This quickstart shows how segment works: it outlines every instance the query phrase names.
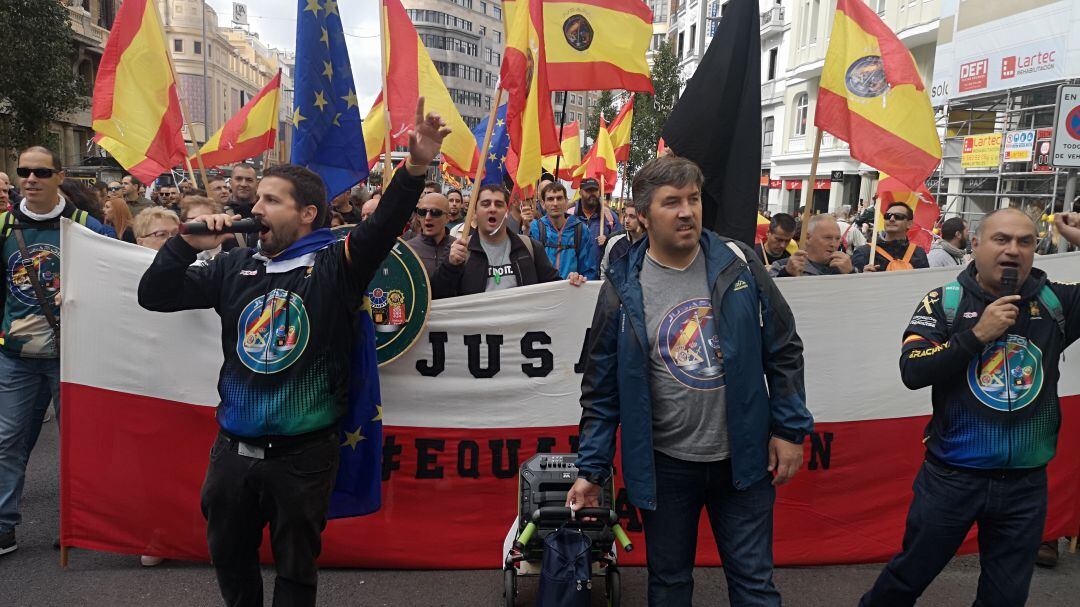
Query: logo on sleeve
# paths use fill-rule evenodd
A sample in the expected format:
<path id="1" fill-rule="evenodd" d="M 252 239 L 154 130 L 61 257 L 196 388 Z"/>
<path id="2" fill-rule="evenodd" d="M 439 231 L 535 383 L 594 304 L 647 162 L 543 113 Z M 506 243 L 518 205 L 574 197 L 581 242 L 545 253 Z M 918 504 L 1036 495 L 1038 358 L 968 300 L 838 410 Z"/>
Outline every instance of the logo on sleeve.
<path id="1" fill-rule="evenodd" d="M 237 353 L 242 363 L 253 372 L 268 375 L 282 371 L 296 362 L 305 350 L 310 336 L 310 323 L 303 301 L 299 295 L 282 289 L 275 289 L 265 296 L 254 298 L 242 311 L 239 319 Z"/>
<path id="2" fill-rule="evenodd" d="M 668 371 L 677 381 L 691 389 L 707 391 L 721 388 L 724 384 L 724 376 L 719 338 L 716 331 L 711 301 L 705 298 L 686 301 L 675 306 L 665 315 L 658 328 L 656 343 L 660 355 Z"/>
<path id="3" fill-rule="evenodd" d="M 1044 380 L 1041 350 L 1033 343 L 1021 336 L 1010 335 L 1005 339 L 1000 339 L 986 347 L 980 355 L 969 364 L 967 375 L 969 386 L 974 396 L 987 407 L 999 411 L 1015 411 L 1031 404 L 1040 395 Z"/>

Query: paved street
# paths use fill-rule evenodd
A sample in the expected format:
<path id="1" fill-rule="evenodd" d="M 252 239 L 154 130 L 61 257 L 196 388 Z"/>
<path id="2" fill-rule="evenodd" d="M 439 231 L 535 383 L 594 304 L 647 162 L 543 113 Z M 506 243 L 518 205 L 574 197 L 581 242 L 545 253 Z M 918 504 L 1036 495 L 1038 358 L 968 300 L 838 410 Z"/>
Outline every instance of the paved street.
<path id="1" fill-rule="evenodd" d="M 71 566 L 66 572 L 58 568 L 59 552 L 51 548 L 58 531 L 57 425 L 48 423 L 32 459 L 23 506 L 24 522 L 18 529 L 20 550 L 0 560 L 0 604 L 4 607 L 103 605 L 130 606 L 219 605 L 220 601 L 212 570 L 206 564 L 169 562 L 152 569 L 140 568 L 137 557 L 79 550 L 72 551 Z M 355 605 L 456 606 L 502 606 L 500 571 L 453 571 L 449 572 L 328 570 L 322 573 L 319 604 L 338 607 Z M 775 577 L 787 605 L 797 607 L 854 606 L 862 592 L 872 583 L 881 565 L 779 569 Z M 1074 607 L 1080 603 L 1080 555 L 1065 554 L 1056 570 L 1037 570 L 1029 603 L 1032 607 Z M 971 605 L 976 587 L 979 566 L 975 557 L 957 558 L 929 589 L 921 605 L 936 606 Z M 721 569 L 700 569 L 697 574 L 697 603 L 703 605 L 727 605 Z M 638 568 L 623 570 L 624 606 L 645 605 L 645 571 Z M 526 581 L 518 605 L 531 605 L 535 593 L 536 581 Z M 265 570 L 267 597 L 272 591 L 272 570 Z"/>

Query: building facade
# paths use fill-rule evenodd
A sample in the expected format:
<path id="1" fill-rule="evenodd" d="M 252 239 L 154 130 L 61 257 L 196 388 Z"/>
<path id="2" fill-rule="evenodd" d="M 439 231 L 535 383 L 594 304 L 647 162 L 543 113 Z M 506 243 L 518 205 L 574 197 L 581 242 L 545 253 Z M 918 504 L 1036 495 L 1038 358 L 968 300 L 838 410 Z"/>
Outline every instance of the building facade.
<path id="1" fill-rule="evenodd" d="M 497 0 L 404 0 L 403 4 L 459 112 L 468 126 L 473 129 L 490 112 L 501 63 L 505 37 L 502 15 L 502 4 Z"/>

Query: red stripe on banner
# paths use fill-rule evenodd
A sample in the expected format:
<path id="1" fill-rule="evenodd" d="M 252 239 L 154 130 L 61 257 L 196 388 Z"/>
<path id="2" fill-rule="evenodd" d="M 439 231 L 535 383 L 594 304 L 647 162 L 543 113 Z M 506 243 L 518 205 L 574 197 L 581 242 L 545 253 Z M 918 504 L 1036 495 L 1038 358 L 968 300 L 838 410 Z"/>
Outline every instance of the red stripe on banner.
<path id="1" fill-rule="evenodd" d="M 940 158 L 934 157 L 917 146 L 850 110 L 845 98 L 825 88 L 819 88 L 816 123 L 840 139 L 850 142 L 850 153 L 853 158 L 874 160 L 874 167 L 908 185 L 923 183 L 926 176 L 932 174 L 940 162 Z M 857 131 L 860 136 L 852 137 Z"/>
<path id="2" fill-rule="evenodd" d="M 650 75 L 644 73 L 630 72 L 608 62 L 595 61 L 591 62 L 549 62 L 547 72 L 549 90 L 564 91 L 593 90 L 600 88 L 616 89 L 620 88 L 630 92 L 654 92 Z"/>
<path id="3" fill-rule="evenodd" d="M 129 0 L 120 6 L 106 44 L 95 81 L 92 109 L 92 121 L 105 120 L 110 119 L 115 95 L 115 85 L 116 71 L 122 56 L 141 29 L 144 12 L 148 6 L 152 6 L 152 10 L 156 10 L 156 6 L 151 5 L 149 0 Z"/>
<path id="4" fill-rule="evenodd" d="M 651 9 L 644 3 L 639 0 L 570 0 L 565 2 L 557 0 L 545 0 L 545 3 L 553 6 L 561 4 L 569 5 L 571 8 L 575 5 L 591 5 L 609 10 L 621 12 L 633 15 L 639 18 L 647 24 L 652 24 L 653 16 Z"/>
<path id="5" fill-rule="evenodd" d="M 61 540 L 66 546 L 207 561 L 204 522 L 199 509 L 200 490 L 216 428 L 212 409 L 66 383 L 62 385 Z M 577 426 L 491 429 L 449 429 L 387 426 L 384 430 L 383 510 L 367 517 L 330 521 L 324 536 L 323 565 L 371 568 L 465 569 L 501 567 L 504 536 L 517 517 L 518 466 L 543 446 L 554 452 L 571 452 Z M 778 490 L 775 515 L 775 558 L 777 565 L 819 565 L 885 561 L 899 550 L 913 481 L 922 457 L 922 433 L 928 418 L 922 417 L 820 424 L 805 446 L 806 464 L 792 483 Z M 1055 538 L 1074 533 L 1080 525 L 1080 441 L 1063 440 L 1050 467 L 1050 501 L 1045 538 Z M 643 565 L 645 555 L 640 516 L 619 487 L 615 506 L 637 550 L 620 556 L 621 565 Z M 1062 437 L 1080 434 L 1080 396 L 1063 399 Z M 699 534 L 697 564 L 718 565 L 718 557 L 705 516 Z M 963 545 L 963 553 L 976 550 L 974 532 Z M 269 541 L 263 541 L 263 560 L 269 562 Z"/>

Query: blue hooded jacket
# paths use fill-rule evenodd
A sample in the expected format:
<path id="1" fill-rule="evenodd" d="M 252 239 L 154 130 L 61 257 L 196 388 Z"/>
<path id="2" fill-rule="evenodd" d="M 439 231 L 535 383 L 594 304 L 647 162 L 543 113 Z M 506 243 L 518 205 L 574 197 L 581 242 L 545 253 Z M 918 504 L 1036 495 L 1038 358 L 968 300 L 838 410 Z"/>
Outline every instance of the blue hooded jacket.
<path id="1" fill-rule="evenodd" d="M 768 475 L 768 441 L 774 436 L 800 445 L 813 427 L 813 420 L 805 404 L 803 348 L 789 306 L 750 248 L 735 242 L 745 260 L 732 250 L 729 240 L 704 230 L 699 243 L 706 261 L 708 279 L 725 368 L 728 428 L 734 488 L 742 491 Z M 580 435 L 577 464 L 581 475 L 595 482 L 606 481 L 613 463 L 617 430 L 621 424 L 621 470 L 631 503 L 640 508 L 655 510 L 657 503 L 652 427 L 653 423 L 649 371 L 649 353 L 640 274 L 648 242 L 647 237 L 634 244 L 628 255 L 612 261 L 596 304 L 582 385 Z"/>
<path id="2" fill-rule="evenodd" d="M 594 254 L 595 246 L 590 246 L 593 242 L 592 234 L 587 225 L 576 216 L 568 215 L 561 231 L 554 227 L 549 216 L 545 216 L 533 222 L 530 231 L 530 236 L 542 244 L 549 259 L 562 278 L 566 279 L 573 271 L 592 281 L 599 278 L 597 259 Z"/>

